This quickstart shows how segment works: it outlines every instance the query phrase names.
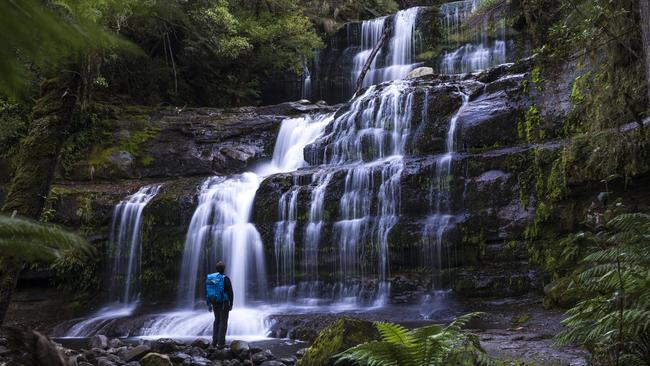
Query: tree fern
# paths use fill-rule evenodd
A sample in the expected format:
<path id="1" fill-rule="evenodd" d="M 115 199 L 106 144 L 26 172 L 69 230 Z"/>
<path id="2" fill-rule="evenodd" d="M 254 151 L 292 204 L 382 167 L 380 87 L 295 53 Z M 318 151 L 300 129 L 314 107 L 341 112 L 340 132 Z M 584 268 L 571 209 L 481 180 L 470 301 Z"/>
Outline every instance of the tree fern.
<path id="1" fill-rule="evenodd" d="M 485 355 L 476 336 L 462 331 L 462 327 L 473 318 L 479 315 L 477 312 L 459 317 L 447 326 L 433 325 L 410 330 L 398 324 L 382 322 L 378 322 L 374 325 L 379 331 L 381 340 L 365 343 L 349 349 L 337 356 L 337 364 L 348 362 L 356 362 L 370 366 L 429 366 L 451 364 L 470 364 L 474 365 L 495 364 L 492 360 Z"/>
<path id="2" fill-rule="evenodd" d="M 11 217 L 0 215 L 0 252 L 2 257 L 9 259 L 14 259 L 23 262 L 50 262 L 67 254 L 76 253 L 84 255 L 91 255 L 94 249 L 82 238 L 78 236 L 51 225 L 47 225 L 20 218 Z"/>
<path id="3" fill-rule="evenodd" d="M 585 268 L 574 280 L 571 286 L 582 289 L 590 295 L 566 312 L 565 324 L 568 329 L 558 335 L 557 340 L 559 344 L 579 343 L 585 346 L 594 354 L 594 358 L 603 364 L 628 365 L 646 365 L 650 363 L 650 215 L 639 213 L 619 215 L 607 223 L 607 229 L 591 237 L 598 249 L 583 258 Z"/>

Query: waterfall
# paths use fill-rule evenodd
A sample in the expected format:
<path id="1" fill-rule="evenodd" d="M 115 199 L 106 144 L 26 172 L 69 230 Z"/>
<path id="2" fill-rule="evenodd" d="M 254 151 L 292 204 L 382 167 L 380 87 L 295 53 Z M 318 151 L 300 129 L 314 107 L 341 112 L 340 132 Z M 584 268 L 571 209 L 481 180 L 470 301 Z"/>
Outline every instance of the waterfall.
<path id="1" fill-rule="evenodd" d="M 386 81 L 402 79 L 417 66 L 415 62 L 416 45 L 415 28 L 420 8 L 415 7 L 396 12 L 392 21 L 393 25 L 387 48 L 383 47 L 373 60 L 363 82 L 364 87 L 377 84 Z M 359 45 L 359 50 L 354 57 L 351 78 L 353 89 L 373 49 L 378 44 L 389 17 L 382 17 L 374 19 L 363 21 L 361 27 Z"/>
<path id="2" fill-rule="evenodd" d="M 236 294 L 235 305 L 243 307 L 252 296 L 248 293 L 250 281 L 254 281 L 258 289 L 265 290 L 266 275 L 261 238 L 255 227 L 249 220 L 255 195 L 261 181 L 266 176 L 277 173 L 293 171 L 307 164 L 303 155 L 304 147 L 318 138 L 331 119 L 330 114 L 309 117 L 285 119 L 282 123 L 274 149 L 272 160 L 262 165 L 254 172 L 249 172 L 229 178 L 215 177 L 208 178 L 201 189 L 199 204 L 193 215 L 188 231 L 181 269 L 179 298 L 178 303 L 183 306 L 193 306 L 195 300 L 202 296 L 197 281 L 212 270 L 218 258 L 224 260 Z"/>
<path id="3" fill-rule="evenodd" d="M 145 207 L 158 193 L 160 189 L 160 185 L 142 187 L 135 193 L 119 203 L 114 209 L 111 228 L 110 242 L 114 250 L 112 257 L 112 265 L 109 273 L 110 279 L 109 302 L 117 302 L 127 304 L 137 300 L 140 280 L 141 254 L 141 237 L 142 213 Z"/>
<path id="4" fill-rule="evenodd" d="M 354 56 L 351 81 L 353 88 L 356 84 L 356 82 L 373 49 L 378 42 L 383 32 L 386 17 L 379 18 L 363 21 L 361 27 L 359 52 Z M 381 57 L 381 49 L 372 62 L 369 70 L 364 80 L 364 86 L 372 85 L 376 76 L 376 69 L 377 59 Z"/>
<path id="5" fill-rule="evenodd" d="M 181 268 L 178 304 L 187 307 L 193 307 L 196 299 L 201 296 L 200 281 L 205 275 L 214 271 L 217 260 L 222 260 L 226 263 L 228 272 L 232 274 L 231 281 L 236 294 L 234 306 L 243 306 L 248 298 L 248 281 L 255 281 L 261 288 L 265 288 L 266 273 L 264 263 L 262 240 L 254 225 L 249 222 L 253 202 L 260 180 L 258 175 L 250 172 L 229 178 L 217 177 L 210 177 L 204 182 L 199 199 L 199 204 L 194 213 L 188 230 Z"/>
<path id="6" fill-rule="evenodd" d="M 308 66 L 305 64 L 303 68 L 303 80 L 301 92 L 301 98 L 304 99 L 309 99 L 311 95 L 311 74 Z"/>
<path id="7" fill-rule="evenodd" d="M 110 236 L 109 269 L 106 282 L 108 283 L 108 304 L 87 319 L 76 324 L 69 329 L 66 336 L 73 337 L 85 336 L 98 333 L 110 320 L 131 315 L 137 306 L 137 302 L 139 297 L 141 268 L 141 258 L 142 250 L 141 246 L 142 214 L 145 207 L 160 191 L 161 185 L 141 187 L 137 192 L 120 201 L 115 207 L 113 212 Z"/>
<path id="8" fill-rule="evenodd" d="M 505 36 L 505 22 L 501 21 L 496 38 L 492 39 L 488 36 L 489 32 L 487 24 L 483 24 L 476 29 L 466 30 L 462 29 L 463 22 L 483 4 L 486 0 L 467 0 L 443 4 L 440 9 L 443 15 L 442 23 L 449 34 L 459 34 L 474 39 L 454 49 L 445 52 L 440 62 L 440 72 L 446 74 L 454 74 L 476 72 L 506 62 L 507 56 L 507 42 Z M 464 34 L 468 32 L 474 32 L 474 34 Z"/>
<path id="9" fill-rule="evenodd" d="M 309 301 L 318 297 L 320 288 L 318 269 L 319 262 L 318 259 L 319 246 L 321 241 L 321 232 L 325 223 L 324 210 L 324 203 L 326 190 L 332 179 L 334 173 L 328 173 L 320 172 L 315 174 L 314 180 L 316 181 L 316 185 L 311 192 L 308 222 L 305 231 L 305 242 L 304 269 L 308 280 L 302 285 L 306 290 L 301 295 Z"/>
<path id="10" fill-rule="evenodd" d="M 274 243 L 278 285 L 276 288 L 276 298 L 282 298 L 286 301 L 288 301 L 295 286 L 295 266 L 294 262 L 295 252 L 295 241 L 294 237 L 297 220 L 297 202 L 300 186 L 294 185 L 291 189 L 283 194 L 279 201 L 279 215 L 280 221 L 276 223 Z"/>
<path id="11" fill-rule="evenodd" d="M 431 205 L 432 213 L 427 220 L 423 233 L 424 250 L 423 253 L 423 265 L 439 269 L 442 269 L 444 265 L 449 263 L 449 257 L 445 262 L 443 252 L 444 236 L 453 224 L 453 218 L 450 193 L 450 185 L 452 162 L 455 151 L 455 137 L 459 117 L 465 109 L 469 100 L 469 96 L 465 93 L 459 91 L 462 98 L 462 105 L 455 114 L 451 117 L 446 138 L 446 152 L 436 158 L 436 166 L 435 187 L 432 187 L 431 192 L 435 197 Z"/>
<path id="12" fill-rule="evenodd" d="M 255 226 L 250 222 L 250 218 L 255 194 L 263 178 L 272 174 L 290 172 L 307 165 L 303 153 L 305 146 L 313 142 L 322 135 L 324 129 L 332 120 L 332 114 L 319 115 L 285 119 L 282 123 L 275 145 L 272 159 L 251 172 L 228 177 L 210 177 L 202 185 L 199 197 L 199 203 L 193 215 L 187 234 L 181 267 L 177 305 L 177 310 L 156 317 L 142 333 L 147 336 L 190 336 L 210 334 L 213 320 L 212 315 L 205 311 L 201 280 L 206 274 L 213 271 L 217 260 L 223 260 L 226 265 L 226 273 L 231 279 L 235 296 L 235 305 L 229 319 L 228 335 L 240 337 L 262 337 L 268 325 L 264 322 L 267 314 L 259 308 L 250 307 L 256 297 L 266 297 L 266 268 L 261 237 Z M 295 192 L 282 198 L 286 204 L 282 214 L 287 224 L 278 226 L 289 242 L 293 240 L 293 229 L 296 223 L 290 224 L 296 201 Z M 288 262 L 285 267 L 293 266 L 293 243 L 287 249 L 280 244 L 279 260 Z"/>
<path id="13" fill-rule="evenodd" d="M 335 297 L 340 300 L 357 302 L 365 298 L 373 300 L 377 306 L 387 302 L 388 292 L 389 262 L 388 235 L 397 221 L 399 205 L 400 179 L 403 168 L 403 157 L 406 139 L 410 133 L 411 113 L 413 105 L 414 93 L 407 90 L 409 84 L 403 80 L 386 85 L 380 90 L 373 86 L 367 89 L 365 93 L 354 100 L 348 111 L 342 114 L 333 122 L 331 136 L 333 143 L 327 146 L 324 153 L 327 164 L 345 167 L 346 174 L 343 194 L 340 201 L 340 220 L 334 223 L 334 234 L 338 249 L 338 258 L 336 266 L 339 282 Z M 364 293 L 362 280 L 369 278 L 376 280 L 376 287 L 369 293 Z M 319 194 L 314 194 L 311 207 L 321 207 Z M 372 263 L 369 272 L 363 262 Z M 320 212 L 314 216 L 323 216 Z"/>

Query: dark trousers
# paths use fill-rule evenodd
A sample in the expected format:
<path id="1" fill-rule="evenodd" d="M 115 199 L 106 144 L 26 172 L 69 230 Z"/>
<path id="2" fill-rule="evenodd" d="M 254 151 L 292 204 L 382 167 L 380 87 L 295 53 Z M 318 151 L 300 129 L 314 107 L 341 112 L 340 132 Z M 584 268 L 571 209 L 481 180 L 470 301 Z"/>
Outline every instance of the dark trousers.
<path id="1" fill-rule="evenodd" d="M 225 338 L 227 330 L 228 321 L 229 313 L 229 307 L 227 304 L 213 303 L 213 310 L 215 318 L 213 325 L 213 337 L 212 344 L 214 345 L 225 346 Z"/>

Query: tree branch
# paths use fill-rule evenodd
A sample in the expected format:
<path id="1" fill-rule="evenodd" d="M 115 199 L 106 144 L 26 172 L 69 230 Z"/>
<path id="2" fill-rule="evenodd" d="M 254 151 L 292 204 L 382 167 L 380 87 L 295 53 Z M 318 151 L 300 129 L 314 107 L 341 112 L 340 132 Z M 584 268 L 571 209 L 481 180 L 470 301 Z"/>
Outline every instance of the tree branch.
<path id="1" fill-rule="evenodd" d="M 361 90 L 365 76 L 369 69 L 374 59 L 379 51 L 382 47 L 392 28 L 390 25 L 385 27 L 381 37 L 380 38 L 377 43 L 374 47 L 365 64 L 357 80 L 355 94 L 357 94 Z"/>

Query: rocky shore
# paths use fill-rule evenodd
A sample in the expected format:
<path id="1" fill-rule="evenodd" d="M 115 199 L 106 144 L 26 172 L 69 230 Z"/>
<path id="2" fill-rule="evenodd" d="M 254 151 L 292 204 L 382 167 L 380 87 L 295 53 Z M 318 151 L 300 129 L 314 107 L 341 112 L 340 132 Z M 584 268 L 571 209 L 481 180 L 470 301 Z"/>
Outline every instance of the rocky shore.
<path id="1" fill-rule="evenodd" d="M 97 335 L 88 339 L 80 349 L 71 349 L 52 341 L 41 335 L 39 338 L 26 338 L 27 342 L 18 341 L 14 339 L 0 338 L 0 365 L 6 366 L 33 365 L 120 366 L 244 366 L 289 366 L 296 365 L 297 359 L 304 353 L 300 351 L 293 357 L 276 357 L 271 350 L 262 348 L 240 340 L 233 341 L 224 348 L 211 347 L 209 339 L 199 338 L 187 344 L 168 338 L 152 340 L 124 341 L 116 338 L 110 339 L 103 335 Z M 59 354 L 63 363 L 56 359 Z"/>

